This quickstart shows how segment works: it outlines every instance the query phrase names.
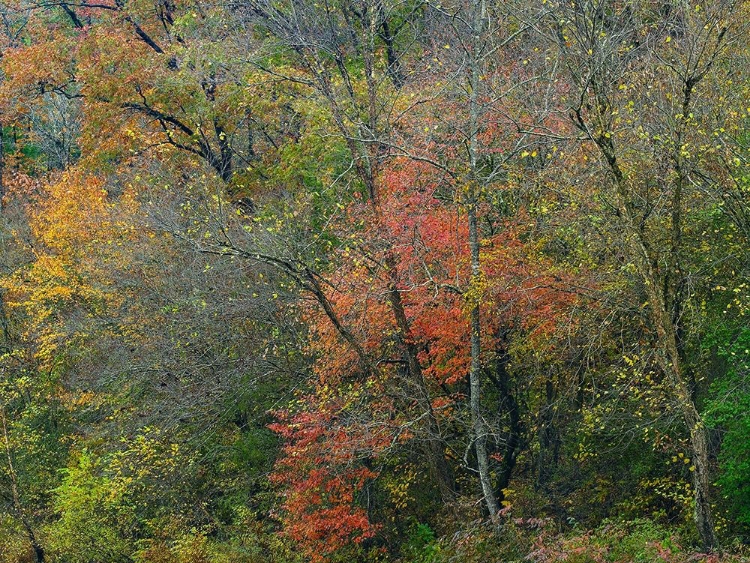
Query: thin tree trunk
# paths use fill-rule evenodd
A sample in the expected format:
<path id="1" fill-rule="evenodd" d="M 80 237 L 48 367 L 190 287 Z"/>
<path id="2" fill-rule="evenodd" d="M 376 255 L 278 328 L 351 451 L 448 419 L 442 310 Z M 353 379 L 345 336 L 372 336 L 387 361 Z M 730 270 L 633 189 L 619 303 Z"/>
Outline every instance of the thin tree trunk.
<path id="1" fill-rule="evenodd" d="M 667 276 L 676 276 L 673 284 L 665 284 L 665 292 L 672 290 L 670 295 L 665 295 L 663 324 L 666 328 L 665 341 L 668 347 L 671 364 L 676 371 L 672 378 L 680 381 L 678 388 L 678 397 L 690 435 L 690 440 L 693 451 L 693 483 L 695 498 L 695 521 L 705 549 L 711 550 L 718 546 L 710 503 L 710 474 L 707 430 L 695 405 L 696 389 L 693 374 L 688 372 L 685 359 L 685 348 L 682 322 L 685 294 L 685 283 L 680 254 L 682 243 L 682 213 L 684 188 L 687 184 L 687 165 L 681 152 L 688 126 L 693 92 L 698 80 L 691 77 L 686 79 L 683 88 L 682 113 L 679 123 L 673 157 L 673 168 L 676 174 L 672 204 L 672 226 L 670 266 Z"/>
<path id="2" fill-rule="evenodd" d="M 682 359 L 679 354 L 676 330 L 666 306 L 665 297 L 649 261 L 644 269 L 644 279 L 650 303 L 650 313 L 657 332 L 657 361 L 672 385 L 673 391 L 677 405 L 680 410 L 689 433 L 690 440 L 695 509 L 694 518 L 705 550 L 713 550 L 717 545 L 713 518 L 710 502 L 709 460 L 707 430 L 694 402 L 689 382 L 686 378 Z M 642 248 L 642 244 L 635 244 Z"/>
<path id="3" fill-rule="evenodd" d="M 5 292 L 0 288 L 0 337 L 2 340 L 0 343 L 0 353 L 5 353 L 10 352 L 11 348 L 10 339 L 10 329 L 8 317 L 5 302 Z"/>
<path id="4" fill-rule="evenodd" d="M 0 338 L 2 338 L 2 342 L 0 342 L 0 352 L 6 352 L 10 351 L 10 334 L 9 323 L 6 308 L 4 291 L 0 288 Z M 0 125 L 0 214 L 3 210 L 5 192 L 4 173 L 5 162 L 4 157 L 4 140 L 2 123 Z"/>
<path id="5" fill-rule="evenodd" d="M 499 508 L 499 504 L 495 495 L 489 468 L 489 457 L 487 449 L 487 438 L 488 432 L 487 425 L 482 414 L 481 398 L 481 322 L 478 296 L 471 296 L 475 301 L 471 306 L 470 328 L 471 332 L 471 360 L 469 377 L 470 389 L 470 407 L 475 448 L 480 482 L 487 510 L 493 523 L 497 523 Z M 476 288 L 481 277 L 479 259 L 479 247 L 476 208 L 476 203 L 471 203 L 469 209 L 469 232 L 471 252 L 472 282 L 472 289 Z"/>
<path id="6" fill-rule="evenodd" d="M 659 279 L 642 232 L 638 227 L 628 195 L 625 176 L 619 166 L 611 139 L 600 137 L 597 143 L 610 167 L 621 202 L 620 211 L 636 267 L 643 281 L 648 299 L 651 322 L 656 332 L 656 356 L 658 365 L 671 384 L 674 400 L 689 433 L 692 466 L 695 509 L 694 518 L 704 549 L 711 550 L 718 546 L 710 501 L 710 475 L 707 430 L 693 399 L 689 382 L 685 372 L 684 363 L 679 350 L 677 332 L 668 304 L 663 281 Z"/>
<path id="7" fill-rule="evenodd" d="M 545 383 L 545 403 L 540 414 L 539 431 L 539 450 L 537 479 L 536 486 L 541 489 L 546 488 L 557 466 L 559 450 L 559 440 L 557 430 L 554 423 L 554 403 L 556 399 L 556 393 L 555 386 L 552 380 L 552 375 L 548 373 Z"/>
<path id="8" fill-rule="evenodd" d="M 481 281 L 480 246 L 478 229 L 477 210 L 479 191 L 477 164 L 479 114 L 479 104 L 478 93 L 480 78 L 481 39 L 485 7 L 484 0 L 473 0 L 472 47 L 469 56 L 470 61 L 469 134 L 470 183 L 468 197 L 468 212 L 469 242 L 471 258 L 471 292 L 477 292 Z M 478 295 L 472 295 L 470 318 L 471 346 L 471 358 L 469 378 L 470 388 L 470 407 L 474 442 L 480 482 L 486 507 L 493 523 L 497 525 L 498 521 L 499 505 L 494 489 L 491 477 L 487 444 L 488 429 L 482 413 L 481 402 L 481 333 L 480 300 Z"/>
<path id="9" fill-rule="evenodd" d="M 432 407 L 432 403 L 418 356 L 418 350 L 411 333 L 411 326 L 406 315 L 400 293 L 397 287 L 396 280 L 392 276 L 388 288 L 388 299 L 396 321 L 400 341 L 404 349 L 410 374 L 413 382 L 417 388 L 418 395 L 417 404 L 427 417 L 427 447 L 434 475 L 444 501 L 452 499 L 455 493 L 455 484 L 445 456 L 443 441 L 438 422 Z M 385 260 L 391 277 L 395 272 L 395 258 L 389 253 Z"/>
<path id="10" fill-rule="evenodd" d="M 2 211 L 4 205 L 5 189 L 5 179 L 4 175 L 5 169 L 4 146 L 4 133 L 2 123 L 0 123 L 0 211 Z"/>
<path id="11" fill-rule="evenodd" d="M 508 368 L 510 359 L 507 349 L 507 343 L 503 336 L 498 336 L 500 343 L 496 351 L 497 356 L 494 383 L 499 394 L 499 407 L 500 414 L 507 413 L 508 417 L 508 431 L 502 453 L 495 490 L 499 506 L 505 499 L 505 491 L 509 486 L 516 463 L 518 452 L 521 446 L 521 438 L 522 430 L 519 405 L 511 389 Z"/>

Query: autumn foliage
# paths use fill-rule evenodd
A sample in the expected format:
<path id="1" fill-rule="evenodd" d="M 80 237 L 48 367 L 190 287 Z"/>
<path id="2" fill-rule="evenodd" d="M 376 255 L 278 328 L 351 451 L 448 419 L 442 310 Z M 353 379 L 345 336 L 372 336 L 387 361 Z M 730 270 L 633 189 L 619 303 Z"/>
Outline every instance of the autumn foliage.
<path id="1" fill-rule="evenodd" d="M 499 561 L 685 561 L 742 557 L 749 535 L 748 459 L 750 202 L 747 2 L 492 1 L 396 2 L 388 0 L 197 2 L 179 0 L 8 1 L 0 3 L 0 487 L 0 563 L 81 561 L 103 563 L 291 563 Z M 720 555 L 719 547 L 732 544 L 737 554 Z"/>

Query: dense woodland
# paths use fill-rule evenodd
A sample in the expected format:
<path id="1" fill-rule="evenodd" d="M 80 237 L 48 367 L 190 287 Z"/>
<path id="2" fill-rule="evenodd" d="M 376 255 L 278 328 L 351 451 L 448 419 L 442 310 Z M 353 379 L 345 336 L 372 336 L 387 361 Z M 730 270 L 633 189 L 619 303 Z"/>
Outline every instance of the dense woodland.
<path id="1" fill-rule="evenodd" d="M 0 563 L 343 563 L 736 561 L 745 557 L 750 533 L 750 2 L 737 0 L 0 0 Z"/>

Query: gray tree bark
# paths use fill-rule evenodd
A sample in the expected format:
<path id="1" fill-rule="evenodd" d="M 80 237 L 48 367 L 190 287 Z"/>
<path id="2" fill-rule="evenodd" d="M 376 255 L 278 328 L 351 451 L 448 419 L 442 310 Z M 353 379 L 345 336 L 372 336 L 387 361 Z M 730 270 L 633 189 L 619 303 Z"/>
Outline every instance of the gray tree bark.
<path id="1" fill-rule="evenodd" d="M 474 443 L 480 482 L 485 504 L 493 523 L 497 526 L 500 507 L 495 493 L 491 476 L 487 446 L 488 428 L 482 413 L 481 398 L 482 394 L 481 375 L 481 331 L 480 298 L 476 293 L 481 282 L 480 243 L 478 230 L 477 209 L 480 190 L 477 161 L 479 124 L 479 101 L 480 73 L 483 24 L 486 8 L 483 0 L 473 0 L 471 5 L 472 13 L 472 46 L 469 55 L 469 122 L 469 141 L 470 181 L 468 193 L 468 212 L 469 242 L 471 258 L 471 279 L 470 290 L 471 307 L 470 311 L 471 357 L 469 378 L 470 386 L 470 406 Z"/>

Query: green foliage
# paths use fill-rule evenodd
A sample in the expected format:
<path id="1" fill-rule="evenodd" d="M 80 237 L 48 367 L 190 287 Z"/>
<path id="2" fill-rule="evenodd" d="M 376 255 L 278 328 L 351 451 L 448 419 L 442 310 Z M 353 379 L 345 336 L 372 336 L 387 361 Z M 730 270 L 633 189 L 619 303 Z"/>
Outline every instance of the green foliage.
<path id="1" fill-rule="evenodd" d="M 409 537 L 404 547 L 405 560 L 411 563 L 433 563 L 436 559 L 440 551 L 440 547 L 436 540 L 435 532 L 426 524 L 420 523 L 416 523 L 413 528 Z"/>
<path id="2" fill-rule="evenodd" d="M 56 553 L 63 561 L 116 563 L 129 560 L 136 549 L 139 538 L 155 532 L 163 515 L 176 514 L 185 509 L 190 496 L 183 494 L 181 479 L 186 477 L 190 462 L 177 445 L 164 440 L 158 432 L 147 428 L 134 438 L 122 440 L 123 449 L 102 456 L 86 449 L 75 454 L 69 466 L 63 470 L 62 484 L 54 490 L 54 510 L 60 517 L 48 525 L 46 531 L 50 538 L 50 551 Z"/>
<path id="3" fill-rule="evenodd" d="M 64 471 L 63 483 L 56 489 L 54 507 L 61 517 L 49 527 L 48 532 L 51 538 L 51 549 L 61 561 L 88 563 L 102 562 L 111 563 L 126 562 L 134 549 L 134 540 L 132 532 L 138 525 L 136 509 L 129 487 L 129 481 L 121 477 L 103 474 L 102 469 L 103 462 L 85 450 L 78 454 L 71 466 Z"/>
<path id="4" fill-rule="evenodd" d="M 707 406 L 707 422 L 717 427 L 722 433 L 721 451 L 719 457 L 721 473 L 717 481 L 723 496 L 733 511 L 737 521 L 748 527 L 750 523 L 750 436 L 750 329 L 742 327 L 735 331 L 728 330 L 725 325 L 716 333 L 717 343 L 717 353 L 727 364 L 728 368 L 725 375 L 714 382 L 711 388 L 712 397 Z"/>
<path id="5" fill-rule="evenodd" d="M 553 560 L 574 563 L 651 563 L 655 561 L 678 561 L 686 556 L 670 531 L 655 524 L 651 521 L 641 519 L 630 521 L 606 521 L 594 531 L 582 534 L 578 533 L 566 536 L 560 535 L 542 539 L 538 548 L 529 555 L 528 559 L 537 562 Z"/>
<path id="6" fill-rule="evenodd" d="M 2 550 L 0 550 L 0 563 L 17 563 L 29 557 L 30 548 L 27 536 L 18 519 L 8 515 L 0 515 L 0 540 L 2 543 Z"/>

